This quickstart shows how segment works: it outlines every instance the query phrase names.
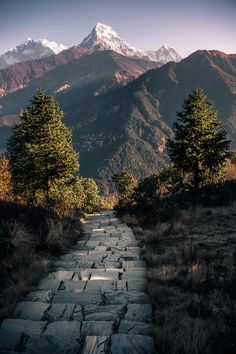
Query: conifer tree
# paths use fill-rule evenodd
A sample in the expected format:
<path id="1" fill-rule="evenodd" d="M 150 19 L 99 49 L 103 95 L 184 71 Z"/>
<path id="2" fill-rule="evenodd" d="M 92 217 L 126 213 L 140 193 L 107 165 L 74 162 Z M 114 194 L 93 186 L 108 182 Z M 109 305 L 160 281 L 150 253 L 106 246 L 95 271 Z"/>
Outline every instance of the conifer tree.
<path id="1" fill-rule="evenodd" d="M 183 102 L 182 111 L 177 113 L 178 118 L 173 127 L 175 135 L 174 140 L 169 140 L 167 145 L 169 156 L 175 167 L 185 172 L 189 172 L 193 174 L 194 189 L 198 189 L 200 182 L 205 180 L 207 174 L 219 174 L 225 161 L 229 155 L 229 142 L 226 138 L 226 132 L 222 129 L 222 125 L 217 119 L 217 114 L 214 109 L 213 104 L 204 93 L 202 89 L 198 88 L 189 95 L 188 99 Z"/>
<path id="2" fill-rule="evenodd" d="M 55 186 L 60 185 L 60 187 L 70 185 L 74 180 L 79 169 L 78 157 L 72 146 L 71 131 L 62 122 L 63 113 L 54 98 L 46 95 L 42 90 L 38 90 L 30 105 L 23 112 L 20 117 L 20 121 L 14 129 L 13 135 L 9 140 L 7 147 L 8 155 L 10 159 L 10 165 L 12 173 L 13 186 L 15 194 L 20 195 L 28 203 L 35 203 L 36 194 L 39 192 L 45 196 L 44 201 L 48 201 L 50 188 L 55 189 Z"/>

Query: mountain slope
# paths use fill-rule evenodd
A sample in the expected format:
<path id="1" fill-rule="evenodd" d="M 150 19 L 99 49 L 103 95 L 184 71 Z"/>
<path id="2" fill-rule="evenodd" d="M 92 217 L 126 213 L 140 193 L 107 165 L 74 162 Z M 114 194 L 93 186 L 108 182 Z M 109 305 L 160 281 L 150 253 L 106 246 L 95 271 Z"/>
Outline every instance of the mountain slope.
<path id="1" fill-rule="evenodd" d="M 78 47 L 72 47 L 59 53 L 59 54 L 44 58 L 36 60 L 32 60 L 20 63 L 14 64 L 7 68 L 0 71 L 0 96 L 3 96 L 21 89 L 25 87 L 33 80 L 38 78 L 42 76 L 49 71 L 52 70 L 61 65 L 66 64 L 73 60 L 78 59 L 84 55 L 89 53 L 89 51 L 83 48 Z"/>
<path id="2" fill-rule="evenodd" d="M 34 40 L 28 37 L 26 41 L 18 45 L 13 49 L 8 51 L 0 56 L 0 70 L 5 68 L 13 64 L 30 60 L 39 59 L 54 54 L 56 54 L 68 48 L 62 44 L 59 44 L 53 41 L 49 41 L 45 39 Z"/>
<path id="3" fill-rule="evenodd" d="M 147 61 L 142 59 L 138 60 L 126 57 L 111 51 L 91 52 L 79 47 L 74 47 L 57 55 L 40 61 L 17 64 L 5 70 L 0 71 L 0 79 L 2 73 L 5 80 L 7 71 L 8 74 L 13 68 L 12 78 L 19 77 L 19 73 L 14 70 L 19 67 L 22 72 L 21 79 L 23 83 L 27 83 L 25 88 L 4 96 L 0 98 L 0 131 L 0 147 L 4 147 L 5 142 L 10 133 L 10 126 L 15 122 L 14 118 L 29 101 L 35 93 L 37 88 L 41 87 L 51 94 L 55 94 L 58 99 L 65 101 L 68 106 L 72 105 L 84 107 L 89 103 L 91 99 L 105 93 L 107 91 L 126 84 L 150 69 L 157 67 L 159 63 Z M 40 76 L 36 80 L 36 75 Z M 64 95 L 69 91 L 69 95 Z"/>
<path id="4" fill-rule="evenodd" d="M 126 75 L 129 71 L 128 64 L 130 59 L 113 52 L 103 51 L 89 55 L 90 59 L 95 56 L 94 68 L 90 65 L 92 75 L 90 84 L 83 85 L 80 81 L 83 76 L 69 88 L 57 93 L 56 97 L 65 113 L 65 122 L 73 128 L 73 134 L 74 144 L 80 153 L 81 167 L 81 173 L 86 176 L 95 177 L 104 189 L 113 174 L 127 168 L 140 177 L 153 173 L 167 161 L 165 146 L 166 139 L 172 135 L 171 125 L 176 118 L 176 112 L 181 109 L 183 101 L 196 86 L 202 87 L 210 98 L 215 101 L 219 114 L 219 118 L 224 124 L 232 141 L 232 147 L 236 147 L 236 55 L 227 55 L 218 51 L 198 51 L 178 63 L 171 62 L 161 67 L 147 72 L 124 87 L 117 88 L 117 82 L 114 86 L 115 74 L 121 65 L 126 66 Z M 2 108 L 2 120 L 7 115 L 16 114 L 32 93 L 29 88 L 0 98 L 0 104 Z M 85 62 L 85 55 L 79 60 L 63 66 L 65 71 L 61 75 L 61 81 L 53 83 L 54 71 L 58 80 L 59 75 L 54 69 L 43 77 L 35 81 L 35 88 L 39 83 L 47 84 L 51 91 L 57 84 L 61 84 L 65 78 L 73 80 L 74 69 L 70 73 L 69 68 L 77 62 Z M 113 78 L 99 75 L 106 66 L 105 74 L 109 68 Z M 114 88 L 105 92 L 104 87 Z M 109 54 L 110 61 L 106 58 Z M 110 66 L 106 67 L 109 61 Z"/>
<path id="5" fill-rule="evenodd" d="M 99 179 L 102 184 L 109 180 L 112 174 L 127 168 L 132 171 L 139 177 L 153 173 L 167 160 L 165 149 L 165 140 L 172 135 L 171 127 L 176 118 L 176 112 L 181 109 L 182 103 L 196 86 L 202 87 L 206 93 L 215 103 L 219 114 L 219 118 L 223 123 L 232 141 L 232 147 L 236 148 L 236 55 L 227 55 L 218 51 L 199 51 L 178 63 L 168 63 L 160 68 L 149 71 L 125 87 L 100 97 L 97 101 L 91 102 L 88 108 L 71 106 L 65 109 L 70 112 L 70 118 L 74 113 L 79 122 L 82 118 L 87 124 L 74 125 L 74 140 L 81 157 L 81 166 L 82 172 Z M 69 124 L 70 119 L 66 117 Z"/>
<path id="6" fill-rule="evenodd" d="M 101 23 L 97 23 L 94 27 L 91 32 L 80 44 L 81 47 L 92 50 L 112 50 L 118 53 L 129 57 L 138 58 L 154 61 L 164 64 L 170 61 L 179 61 L 183 58 L 173 49 L 165 45 L 156 51 L 142 51 L 136 48 L 128 43 L 120 37 L 118 35 L 110 26 Z"/>

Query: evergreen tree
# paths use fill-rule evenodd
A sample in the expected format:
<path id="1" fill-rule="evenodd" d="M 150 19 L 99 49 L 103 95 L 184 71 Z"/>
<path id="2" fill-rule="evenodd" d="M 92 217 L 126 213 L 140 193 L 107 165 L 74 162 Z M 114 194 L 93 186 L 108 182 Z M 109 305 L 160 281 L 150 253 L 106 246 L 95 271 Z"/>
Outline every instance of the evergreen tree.
<path id="1" fill-rule="evenodd" d="M 38 193 L 47 205 L 50 196 L 50 189 L 55 190 L 56 186 L 68 186 L 74 181 L 79 168 L 78 157 L 72 146 L 71 131 L 62 122 L 63 113 L 59 108 L 58 104 L 51 96 L 47 96 L 42 90 L 38 90 L 30 105 L 23 112 L 20 117 L 20 121 L 14 129 L 13 135 L 9 140 L 7 147 L 12 172 L 13 186 L 15 194 L 20 195 L 28 203 L 36 203 L 36 196 Z"/>
<path id="2" fill-rule="evenodd" d="M 226 140 L 226 132 L 222 129 L 222 125 L 217 119 L 217 114 L 214 109 L 213 104 L 204 93 L 202 89 L 198 88 L 183 102 L 182 111 L 177 113 L 178 118 L 173 127 L 175 138 L 174 140 L 169 140 L 167 145 L 169 156 L 175 167 L 185 172 L 189 172 L 193 174 L 194 189 L 198 189 L 200 182 L 205 180 L 207 175 L 211 174 L 219 174 L 225 161 L 229 155 L 229 141 Z"/>
<path id="3" fill-rule="evenodd" d="M 112 181 L 115 183 L 119 198 L 119 203 L 118 208 L 126 207 L 127 206 L 131 206 L 134 202 L 134 192 L 138 185 L 138 181 L 137 180 L 131 173 L 127 171 L 124 171 L 120 174 L 116 174 L 112 177 Z"/>

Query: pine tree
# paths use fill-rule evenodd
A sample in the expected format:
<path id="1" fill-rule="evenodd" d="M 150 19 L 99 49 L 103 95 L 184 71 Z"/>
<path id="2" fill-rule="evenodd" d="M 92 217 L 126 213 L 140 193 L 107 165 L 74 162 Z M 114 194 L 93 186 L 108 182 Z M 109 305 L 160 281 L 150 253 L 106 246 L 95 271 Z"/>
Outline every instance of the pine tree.
<path id="1" fill-rule="evenodd" d="M 50 188 L 55 189 L 55 185 L 65 186 L 69 186 L 74 180 L 79 169 L 78 157 L 72 146 L 71 131 L 62 122 L 63 113 L 60 109 L 56 101 L 51 96 L 47 96 L 42 90 L 38 90 L 30 105 L 23 112 L 20 117 L 20 121 L 14 129 L 13 135 L 9 140 L 7 147 L 8 155 L 10 159 L 10 165 L 12 172 L 13 186 L 15 194 L 20 195 L 28 203 L 35 203 L 37 193 L 42 194 L 46 204 L 48 201 L 50 193 Z"/>
<path id="2" fill-rule="evenodd" d="M 169 156 L 175 167 L 185 172 L 193 173 L 194 188 L 198 189 L 200 182 L 205 180 L 207 174 L 219 174 L 225 161 L 229 155 L 229 141 L 226 140 L 226 132 L 222 129 L 222 125 L 217 119 L 217 114 L 214 109 L 213 104 L 204 93 L 202 89 L 198 88 L 183 102 L 182 111 L 177 113 L 178 118 L 173 127 L 175 138 L 174 140 L 169 140 L 167 145 Z"/>

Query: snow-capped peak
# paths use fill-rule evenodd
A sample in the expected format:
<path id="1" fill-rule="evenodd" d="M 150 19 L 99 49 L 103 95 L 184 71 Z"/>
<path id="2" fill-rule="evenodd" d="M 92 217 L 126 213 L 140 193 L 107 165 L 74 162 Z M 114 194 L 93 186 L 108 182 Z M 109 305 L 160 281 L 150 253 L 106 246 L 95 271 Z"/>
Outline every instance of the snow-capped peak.
<path id="1" fill-rule="evenodd" d="M 0 69 L 6 68 L 10 65 L 20 62 L 37 59 L 55 54 L 57 54 L 63 50 L 68 48 L 62 44 L 59 44 L 53 41 L 49 41 L 45 39 L 39 39 L 35 40 L 29 37 L 24 41 L 24 42 L 18 45 L 14 48 L 5 53 L 0 56 Z"/>
<path id="2" fill-rule="evenodd" d="M 112 50 L 120 54 L 133 57 L 140 58 L 144 56 L 143 52 L 137 49 L 119 37 L 117 33 L 109 26 L 101 23 L 97 23 L 94 27 L 89 35 L 81 42 L 80 46 L 84 48 L 95 50 Z"/>
<path id="3" fill-rule="evenodd" d="M 183 58 L 172 48 L 165 44 L 159 50 L 155 51 L 143 51 L 138 49 L 131 45 L 121 38 L 119 36 L 110 26 L 102 23 L 97 23 L 93 28 L 90 34 L 81 42 L 80 46 L 87 49 L 94 50 L 112 50 L 118 53 L 129 57 L 138 58 L 142 58 L 148 60 L 156 61 L 164 64 L 170 61 L 179 61 Z"/>

